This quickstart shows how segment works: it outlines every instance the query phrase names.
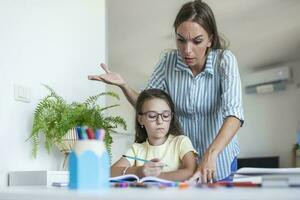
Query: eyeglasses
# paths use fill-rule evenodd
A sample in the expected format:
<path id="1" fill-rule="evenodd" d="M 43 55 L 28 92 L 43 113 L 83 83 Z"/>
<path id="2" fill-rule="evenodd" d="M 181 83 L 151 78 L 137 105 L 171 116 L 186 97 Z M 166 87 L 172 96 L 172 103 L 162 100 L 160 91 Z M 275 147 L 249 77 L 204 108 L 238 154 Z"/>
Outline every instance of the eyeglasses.
<path id="1" fill-rule="evenodd" d="M 162 120 L 166 122 L 168 122 L 172 119 L 173 113 L 170 111 L 163 111 L 162 113 L 158 113 L 154 111 L 147 111 L 149 112 L 140 113 L 140 115 L 145 115 L 147 120 L 151 122 L 157 121 L 159 116 L 161 116 Z"/>

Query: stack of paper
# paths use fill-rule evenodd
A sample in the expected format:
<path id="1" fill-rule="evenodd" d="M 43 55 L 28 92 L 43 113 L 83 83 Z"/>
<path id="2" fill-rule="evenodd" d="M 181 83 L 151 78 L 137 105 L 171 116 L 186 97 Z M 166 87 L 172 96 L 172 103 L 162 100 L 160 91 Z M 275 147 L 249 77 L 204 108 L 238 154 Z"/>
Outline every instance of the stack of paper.
<path id="1" fill-rule="evenodd" d="M 258 176 L 244 175 L 235 174 L 234 177 L 233 182 L 250 182 L 256 184 L 261 184 L 262 182 L 262 176 Z"/>
<path id="2" fill-rule="evenodd" d="M 254 183 L 261 183 L 263 187 L 300 187 L 300 168 L 259 168 L 245 167 L 247 168 L 242 168 L 237 171 L 234 177 L 234 181 L 240 181 L 238 182 L 246 181 L 250 181 Z"/>

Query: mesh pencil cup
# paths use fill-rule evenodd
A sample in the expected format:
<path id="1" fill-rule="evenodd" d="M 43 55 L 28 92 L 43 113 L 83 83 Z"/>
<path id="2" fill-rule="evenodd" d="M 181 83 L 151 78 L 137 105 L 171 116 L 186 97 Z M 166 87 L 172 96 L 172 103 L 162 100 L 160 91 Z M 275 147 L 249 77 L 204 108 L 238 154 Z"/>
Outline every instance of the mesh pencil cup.
<path id="1" fill-rule="evenodd" d="M 69 169 L 70 175 L 69 188 L 74 189 L 109 189 L 110 165 L 110 160 L 103 141 L 97 140 L 78 140 L 75 145 L 69 157 Z"/>

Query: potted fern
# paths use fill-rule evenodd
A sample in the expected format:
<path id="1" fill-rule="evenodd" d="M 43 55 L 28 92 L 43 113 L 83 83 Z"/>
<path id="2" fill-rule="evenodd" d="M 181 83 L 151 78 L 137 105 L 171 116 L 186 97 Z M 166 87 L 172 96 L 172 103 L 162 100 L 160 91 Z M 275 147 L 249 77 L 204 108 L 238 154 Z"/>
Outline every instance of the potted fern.
<path id="1" fill-rule="evenodd" d="M 29 138 L 33 143 L 32 154 L 34 158 L 37 156 L 37 152 L 40 144 L 40 135 L 44 135 L 45 143 L 45 147 L 49 153 L 54 144 L 65 154 L 65 161 L 76 139 L 76 135 L 74 129 L 77 126 L 86 126 L 97 129 L 103 128 L 106 132 L 104 140 L 108 152 L 111 156 L 111 145 L 113 141 L 111 135 L 115 128 L 120 126 L 124 129 L 126 129 L 126 124 L 123 118 L 119 116 L 106 116 L 104 112 L 106 110 L 120 105 L 117 104 L 101 107 L 96 101 L 102 96 L 110 96 L 114 98 L 119 99 L 118 95 L 112 92 L 106 92 L 98 94 L 97 95 L 88 97 L 83 103 L 76 102 L 68 103 L 50 87 L 46 85 L 43 85 L 51 92 L 39 102 L 35 110 L 34 115 L 32 132 Z"/>

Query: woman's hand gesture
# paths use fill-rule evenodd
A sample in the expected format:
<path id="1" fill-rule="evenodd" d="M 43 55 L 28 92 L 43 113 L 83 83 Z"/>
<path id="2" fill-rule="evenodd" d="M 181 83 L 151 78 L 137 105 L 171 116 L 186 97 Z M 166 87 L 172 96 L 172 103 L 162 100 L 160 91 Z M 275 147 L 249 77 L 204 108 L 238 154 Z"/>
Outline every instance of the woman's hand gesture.
<path id="1" fill-rule="evenodd" d="M 106 64 L 102 63 L 100 64 L 101 68 L 105 71 L 105 74 L 95 75 L 89 75 L 88 78 L 90 80 L 94 80 L 101 81 L 108 84 L 115 85 L 120 87 L 125 85 L 126 83 L 122 76 L 120 74 L 113 72 L 109 71 L 108 66 Z"/>

